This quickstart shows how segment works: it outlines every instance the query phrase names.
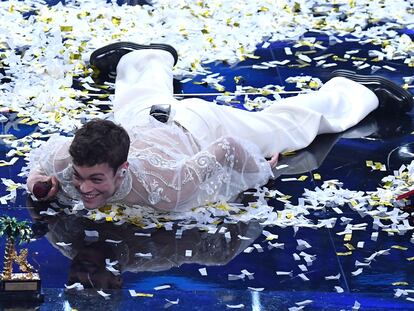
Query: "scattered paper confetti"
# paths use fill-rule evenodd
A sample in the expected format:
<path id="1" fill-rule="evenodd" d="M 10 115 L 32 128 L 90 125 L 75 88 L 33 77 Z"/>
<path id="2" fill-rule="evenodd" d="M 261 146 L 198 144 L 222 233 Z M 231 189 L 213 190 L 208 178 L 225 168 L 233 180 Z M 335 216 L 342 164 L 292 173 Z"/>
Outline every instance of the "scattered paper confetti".
<path id="1" fill-rule="evenodd" d="M 264 290 L 264 288 L 260 288 L 248 287 L 249 290 L 260 292 Z"/>
<path id="2" fill-rule="evenodd" d="M 141 253 L 139 252 L 135 254 L 136 257 L 147 258 L 152 258 L 152 254 L 150 253 Z"/>
<path id="3" fill-rule="evenodd" d="M 80 8 L 75 5 L 47 7 L 40 1 L 30 1 L 30 5 L 18 2 L 5 2 L 0 5 L 7 21 L 2 24 L 2 62 L 7 74 L 13 77 L 10 82 L 3 83 L 0 102 L 9 102 L 13 97 L 13 107 L 22 116 L 16 119 L 16 124 L 39 124 L 38 136 L 18 138 L 3 134 L 0 138 L 12 148 L 6 160 L 0 160 L 0 166 L 12 166 L 52 132 L 71 133 L 85 118 L 106 116 L 106 114 L 81 101 L 82 98 L 100 97 L 101 88 L 93 83 L 85 61 L 94 49 L 116 39 L 140 38 L 144 42 L 151 42 L 159 38 L 165 38 L 179 49 L 180 59 L 175 70 L 177 75 L 185 78 L 180 81 L 188 84 L 196 74 L 203 76 L 202 81 L 219 90 L 223 90 L 223 76 L 208 70 L 208 64 L 217 61 L 224 61 L 233 64 L 250 57 L 255 58 L 254 52 L 258 43 L 264 48 L 279 40 L 296 39 L 299 47 L 284 47 L 284 54 L 294 61 L 288 59 L 263 62 L 253 68 L 265 70 L 278 66 L 295 65 L 303 66 L 313 62 L 324 68 L 334 67 L 349 60 L 359 70 L 367 69 L 372 72 L 380 70 L 396 71 L 396 68 L 378 62 L 379 66 L 371 65 L 371 61 L 392 60 L 403 57 L 405 64 L 412 64 L 412 39 L 391 29 L 405 24 L 412 19 L 410 7 L 398 4 L 398 11 L 390 22 L 389 11 L 382 9 L 382 4 L 350 1 L 351 10 L 342 12 L 346 16 L 341 21 L 325 17 L 321 26 L 319 14 L 314 14 L 313 4 L 302 1 L 294 4 L 299 7 L 293 13 L 288 5 L 284 10 L 276 5 L 257 10 L 257 5 L 263 6 L 263 2 L 240 6 L 226 2 L 220 3 L 219 10 L 211 4 L 208 10 L 201 10 L 198 3 L 177 3 L 173 5 L 154 1 L 154 10 L 157 14 L 146 14 L 151 10 L 141 6 L 131 6 L 126 10 L 105 1 L 98 1 L 99 10 L 91 9 L 91 5 L 86 3 Z M 208 207 L 207 212 L 194 211 L 170 218 L 175 221 L 193 220 L 199 224 L 214 224 L 219 217 L 227 221 L 242 221 L 259 218 L 263 225 L 299 228 L 334 228 L 336 219 L 319 220 L 317 225 L 306 218 L 306 209 L 329 209 L 339 215 L 347 204 L 361 215 L 373 217 L 375 230 L 389 234 L 398 234 L 411 230 L 405 215 L 399 209 L 391 211 L 386 207 L 393 207 L 395 195 L 408 190 L 412 183 L 407 175 L 412 175 L 412 165 L 407 165 L 381 187 L 371 193 L 344 189 L 340 183 L 331 182 L 312 191 L 305 192 L 306 201 L 296 204 L 290 196 L 279 196 L 277 200 L 286 204 L 285 210 L 276 212 L 258 197 L 258 203 L 250 209 L 230 204 L 230 212 L 224 216 L 217 206 Z M 367 57 L 360 57 L 359 50 L 345 51 L 343 55 L 323 55 L 316 57 L 296 48 L 310 47 L 322 50 L 327 48 L 315 38 L 301 38 L 309 29 L 329 33 L 331 43 L 356 40 L 362 43 L 375 43 L 380 32 L 383 48 L 379 51 L 371 51 Z M 154 212 L 143 212 L 136 208 L 119 209 L 113 207 L 106 213 L 97 211 L 89 212 L 86 217 L 96 220 L 100 219 L 117 223 L 127 221 L 148 229 L 160 226 L 171 229 L 171 223 L 159 220 L 163 217 Z M 344 223 L 344 251 L 338 252 L 339 256 L 350 256 L 356 241 L 351 242 L 352 232 L 367 230 L 366 226 L 350 225 Z M 6 179 L 1 179 L 8 193 L 0 198 L 0 202 L 5 205 L 16 197 L 16 189 L 24 189 L 21 185 Z M 373 253 L 362 262 L 356 262 L 355 267 L 367 266 L 381 255 L 387 255 L 388 249 Z M 284 243 L 270 243 L 279 236 L 270 234 L 266 236 L 268 250 L 276 251 L 284 248 Z M 316 88 L 320 85 L 314 79 L 293 81 L 302 88 Z M 373 170 L 386 171 L 385 164 L 367 160 L 367 166 Z M 316 257 L 295 254 L 294 261 L 305 260 L 309 266 Z M 179 26 L 180 18 L 175 17 L 189 14 L 193 17 L 184 28 Z M 360 27 L 375 20 L 384 21 L 384 28 Z M 264 251 L 260 243 L 244 249 L 244 253 Z M 129 27 L 128 21 L 135 20 L 137 15 L 142 17 L 140 27 Z M 248 18 L 253 11 L 260 12 L 261 22 Z M 284 178 L 283 181 L 306 181 L 305 175 L 296 178 Z M 75 90 L 72 85 L 72 79 L 78 79 L 82 90 Z M 85 230 L 85 237 L 99 238 L 97 233 Z M 26 56 L 20 55 L 14 51 L 27 46 Z M 152 253 L 136 253 L 137 257 L 152 258 Z M 352 31 L 355 38 L 343 38 L 342 33 Z M 361 240 L 356 244 L 359 252 L 366 246 Z M 311 247 L 298 242 L 298 251 Z M 406 251 L 406 247 L 394 245 L 393 250 Z M 370 236 L 375 243 L 379 236 L 377 231 Z M 32 11 L 30 24 L 23 17 Z M 151 237 L 150 233 L 135 233 L 136 236 Z M 123 241 L 106 239 L 105 242 L 117 244 Z M 226 240 L 231 241 L 230 232 L 224 232 Z M 63 242 L 56 242 L 59 247 L 71 246 Z M 318 174 L 312 174 L 315 181 L 323 178 Z M 217 31 L 208 25 L 222 25 Z M 98 16 L 108 16 L 111 27 L 107 27 L 107 19 Z M 73 34 L 82 33 L 81 39 L 74 38 Z M 249 241 L 247 237 L 239 235 L 237 239 Z M 56 211 L 48 210 L 43 214 L 52 215 Z M 177 231 L 176 238 L 182 237 L 182 231 Z M 306 269 L 306 265 L 298 265 L 302 271 Z M 222 20 L 231 13 L 231 20 Z M 114 273 L 113 263 L 107 265 Z M 217 228 L 210 228 L 208 232 L 216 232 Z M 227 40 L 236 35 L 238 40 Z M 286 164 L 275 169 L 288 168 Z M 245 277 L 253 275 L 246 270 Z M 155 30 L 153 25 L 163 25 Z M 351 18 L 356 11 L 358 18 Z M 113 12 L 118 12 L 120 17 L 114 16 Z M 83 209 L 79 205 L 72 210 Z M 319 9 L 325 5 L 314 5 Z M 363 11 L 357 9 L 364 6 Z"/>
<path id="4" fill-rule="evenodd" d="M 106 299 L 110 299 L 108 298 L 112 295 L 104 292 L 105 291 L 99 290 L 98 290 L 97 293 Z"/>
<path id="5" fill-rule="evenodd" d="M 295 304 L 298 306 L 305 306 L 310 304 L 314 301 L 310 300 L 303 300 L 305 301 L 296 302 Z"/>
<path id="6" fill-rule="evenodd" d="M 245 306 L 244 304 L 240 304 L 234 305 L 226 304 L 227 308 L 234 309 L 240 309 L 245 307 Z"/>
<path id="7" fill-rule="evenodd" d="M 334 287 L 336 292 L 339 293 L 343 293 L 344 291 L 344 289 L 343 288 L 339 286 L 336 286 Z"/>
<path id="8" fill-rule="evenodd" d="M 354 306 L 353 305 L 352 310 L 359 310 L 361 305 L 358 301 L 355 301 Z"/>
<path id="9" fill-rule="evenodd" d="M 155 290 L 157 291 L 171 288 L 171 285 L 164 285 L 160 286 L 154 287 L 154 291 Z"/>
<path id="10" fill-rule="evenodd" d="M 133 289 L 129 289 L 129 294 L 130 292 L 131 297 L 147 297 L 151 298 L 155 295 L 154 294 L 146 293 L 139 293 L 138 291 L 138 293 L 134 290 Z"/>
<path id="11" fill-rule="evenodd" d="M 84 288 L 84 286 L 80 283 L 76 282 L 78 283 L 74 283 L 70 285 L 66 285 L 66 284 L 64 285 L 66 289 L 70 289 L 83 290 Z"/>
<path id="12" fill-rule="evenodd" d="M 67 247 L 72 245 L 72 243 L 58 242 L 55 244 L 62 247 Z"/>
<path id="13" fill-rule="evenodd" d="M 99 236 L 99 232 L 95 230 L 84 230 L 85 236 L 89 238 L 98 238 Z"/>
<path id="14" fill-rule="evenodd" d="M 203 276 L 207 276 L 207 269 L 205 268 L 201 268 L 199 269 L 198 269 L 200 274 Z"/>
<path id="15" fill-rule="evenodd" d="M 164 300 L 173 305 L 177 305 L 178 304 L 180 300 L 178 299 L 173 301 L 173 300 L 166 299 Z"/>

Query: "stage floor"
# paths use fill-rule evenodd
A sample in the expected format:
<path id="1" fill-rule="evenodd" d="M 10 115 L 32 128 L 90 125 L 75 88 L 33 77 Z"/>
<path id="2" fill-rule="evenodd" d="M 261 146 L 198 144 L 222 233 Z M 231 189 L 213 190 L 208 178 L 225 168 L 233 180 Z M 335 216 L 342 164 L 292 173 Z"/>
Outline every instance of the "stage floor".
<path id="1" fill-rule="evenodd" d="M 414 310 L 414 240 L 410 198 L 404 201 L 395 201 L 400 190 L 392 190 L 392 179 L 382 180 L 388 175 L 405 182 L 408 190 L 414 182 L 413 172 L 408 167 L 414 157 L 413 129 L 413 112 L 402 115 L 374 113 L 345 133 L 319 136 L 307 149 L 282 156 L 274 172 L 276 178 L 267 184 L 260 194 L 247 193 L 238 198 L 239 206 L 251 206 L 236 217 L 205 216 L 214 223 L 201 223 L 201 213 L 195 213 L 194 218 L 168 221 L 167 216 L 151 215 L 151 221 L 134 218 L 122 224 L 106 211 L 106 217 L 98 221 L 67 213 L 53 205 L 31 203 L 23 187 L 26 178 L 20 174 L 25 165 L 24 156 L 39 137 L 32 133 L 41 133 L 40 140 L 59 127 L 57 119 L 61 117 L 63 134 L 70 133 L 61 109 L 52 112 L 55 118 L 46 129 L 39 130 L 38 115 L 27 115 L 16 109 L 19 102 L 12 99 L 13 89 L 2 87 L 3 95 L 8 93 L 9 101 L 0 102 L 1 113 L 0 168 L 1 213 L 30 221 L 36 234 L 35 239 L 28 245 L 30 262 L 40 273 L 45 300 L 40 310 L 138 310 L 142 309 L 213 310 L 239 309 L 258 310 Z M 311 28 L 294 40 L 264 38 L 256 43 L 255 51 L 238 61 L 202 61 L 203 71 L 197 63 L 186 64 L 191 48 L 182 49 L 183 54 L 178 66 L 175 90 L 178 98 L 188 94 L 240 109 L 256 110 L 275 103 L 275 97 L 295 96 L 296 91 L 308 91 L 326 81 L 334 69 L 350 69 L 359 73 L 383 75 L 413 92 L 414 44 L 414 23 L 401 23 L 398 18 L 380 21 L 374 13 L 357 6 L 346 10 L 338 6 L 329 6 L 325 13 L 308 13 L 328 24 L 335 22 L 329 16 L 333 11 L 339 19 L 351 21 L 360 11 L 370 15 L 369 22 L 361 23 L 361 38 L 346 32 Z M 79 75 L 74 75 L 74 88 L 101 95 L 82 98 L 88 107 L 82 115 L 77 109 L 76 120 L 106 113 L 110 107 L 107 102 L 112 87 L 103 88 L 91 82 L 87 88 Z M 95 288 L 79 290 L 64 287 L 76 282 L 93 284 Z M 383 10 L 402 9 L 410 13 L 409 4 L 397 1 Z M 192 40 L 192 32 L 178 32 L 191 44 L 202 44 Z M 1 86 L 16 85 L 13 78 L 3 77 Z M 264 4 L 256 13 L 263 23 L 267 21 L 260 13 L 266 12 Z M 0 61 L 3 52 L 8 50 L 0 35 Z M 16 35 L 14 49 L 23 49 L 20 38 Z M 13 10 L 2 5 L 1 9 L 6 17 Z M 76 34 L 68 40 L 81 40 L 85 34 Z M 203 12 L 204 21 L 215 17 Z M 191 79 L 184 72 L 193 68 Z M 12 63 L 2 65 L 4 72 Z M 101 7 L 103 16 L 109 10 Z M 156 24 L 153 32 L 161 31 Z M 121 8 L 113 14 L 123 14 Z M 412 5 L 410 18 L 414 20 Z M 30 13 L 23 16 L 30 21 Z M 112 26 L 120 22 L 112 19 Z M 0 250 L 4 251 L 4 238 Z M 263 214 L 273 218 L 263 219 Z M 56 215 L 49 208 L 59 211 Z"/>

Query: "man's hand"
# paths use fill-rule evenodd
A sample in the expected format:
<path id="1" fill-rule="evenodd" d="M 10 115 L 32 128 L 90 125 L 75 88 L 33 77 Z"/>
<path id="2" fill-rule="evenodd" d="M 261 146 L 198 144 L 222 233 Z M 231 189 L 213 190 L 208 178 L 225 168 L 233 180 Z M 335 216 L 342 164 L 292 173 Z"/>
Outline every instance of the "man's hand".
<path id="1" fill-rule="evenodd" d="M 27 185 L 29 192 L 33 193 L 38 200 L 45 201 L 52 199 L 55 197 L 59 189 L 59 182 L 55 176 L 46 176 L 38 172 L 32 172 L 29 176 L 27 181 Z"/>
<path id="2" fill-rule="evenodd" d="M 278 162 L 279 154 L 280 153 L 277 153 L 273 155 L 268 162 L 270 164 L 271 168 L 274 168 Z"/>

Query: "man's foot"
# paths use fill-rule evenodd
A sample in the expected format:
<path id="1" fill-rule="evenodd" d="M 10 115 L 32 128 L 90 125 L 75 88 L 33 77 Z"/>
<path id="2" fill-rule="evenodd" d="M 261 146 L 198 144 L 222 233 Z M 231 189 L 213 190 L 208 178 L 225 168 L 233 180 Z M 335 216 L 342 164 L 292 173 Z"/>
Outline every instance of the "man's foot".
<path id="1" fill-rule="evenodd" d="M 363 85 L 375 93 L 379 100 L 379 109 L 384 112 L 398 114 L 409 112 L 413 107 L 414 103 L 413 94 L 404 89 L 390 80 L 380 76 L 372 75 L 359 75 L 352 71 L 344 70 L 336 70 L 331 73 L 330 78 L 339 77 L 347 78 Z"/>
<path id="2" fill-rule="evenodd" d="M 165 44 L 158 44 L 142 45 L 131 42 L 117 42 L 105 46 L 98 49 L 93 52 L 90 57 L 90 63 L 94 68 L 98 70 L 99 77 L 107 81 L 110 80 L 114 80 L 116 76 L 116 69 L 121 57 L 128 53 L 136 50 L 149 49 L 154 49 L 163 50 L 169 52 L 173 56 L 174 60 L 174 66 L 177 62 L 178 58 L 178 54 L 176 50 L 172 46 Z"/>

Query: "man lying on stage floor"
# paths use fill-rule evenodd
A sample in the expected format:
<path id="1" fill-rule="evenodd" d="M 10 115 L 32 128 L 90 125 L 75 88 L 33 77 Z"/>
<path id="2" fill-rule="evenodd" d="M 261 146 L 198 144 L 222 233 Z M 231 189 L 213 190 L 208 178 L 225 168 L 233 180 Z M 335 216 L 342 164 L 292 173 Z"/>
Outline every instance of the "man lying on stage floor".
<path id="1" fill-rule="evenodd" d="M 173 97 L 173 77 L 172 70 L 178 58 L 176 50 L 171 46 L 163 44 L 141 45 L 128 42 L 118 42 L 101 48 L 92 53 L 90 62 L 99 70 L 116 76 L 114 101 L 113 105 L 114 121 L 95 119 L 86 123 L 76 132 L 74 137 L 52 136 L 46 144 L 31 153 L 30 172 L 27 182 L 28 190 L 36 194 L 38 185 L 43 182 L 52 186 L 42 195 L 44 200 L 55 198 L 61 201 L 80 200 L 87 209 L 94 209 L 109 203 L 148 206 L 165 211 L 180 211 L 222 200 L 229 200 L 244 190 L 265 184 L 272 176 L 272 167 L 277 163 L 278 153 L 302 149 L 307 146 L 320 134 L 341 132 L 355 125 L 376 109 L 389 113 L 405 113 L 411 110 L 413 105 L 413 95 L 394 83 L 379 76 L 361 76 L 349 71 L 339 70 L 333 72 L 332 78 L 317 91 L 283 99 L 269 107 L 257 112 L 251 112 L 226 106 L 221 106 L 196 98 L 178 100 Z"/>

